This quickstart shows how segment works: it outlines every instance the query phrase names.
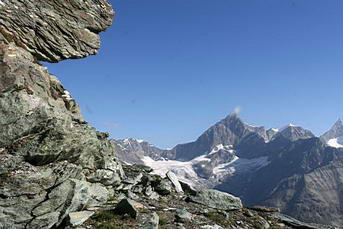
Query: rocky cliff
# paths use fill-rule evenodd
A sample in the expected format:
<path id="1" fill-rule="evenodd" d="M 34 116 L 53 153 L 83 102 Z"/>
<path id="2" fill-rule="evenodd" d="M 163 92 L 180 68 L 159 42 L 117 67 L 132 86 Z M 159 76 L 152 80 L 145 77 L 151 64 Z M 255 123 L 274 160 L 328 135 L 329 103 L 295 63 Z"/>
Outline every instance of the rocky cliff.
<path id="1" fill-rule="evenodd" d="M 82 1 L 74 0 L 66 1 L 54 0 L 46 1 L 40 0 L 36 1 L 32 0 L 0 0 L 0 42 L 7 44 L 13 42 L 33 55 L 37 60 L 52 62 L 57 62 L 64 59 L 85 57 L 96 53 L 100 45 L 100 40 L 98 33 L 104 30 L 112 24 L 112 19 L 114 12 L 110 4 L 104 0 L 86 0 Z"/>
<path id="2" fill-rule="evenodd" d="M 56 77 L 48 73 L 47 69 L 38 63 L 38 61 L 56 62 L 68 58 L 79 58 L 94 54 L 99 46 L 99 32 L 106 29 L 112 22 L 113 10 L 106 1 L 96 0 L 80 1 L 76 0 L 68 1 L 22 1 L 0 0 L 0 7 L 0 170 L 0 228 L 50 228 L 59 225 L 70 212 L 76 211 L 86 205 L 92 206 L 105 203 L 111 194 L 111 187 L 119 184 L 124 174 L 120 164 L 116 158 L 113 144 L 106 139 L 106 134 L 98 132 L 83 120 L 79 107 L 69 93 L 61 84 Z"/>
<path id="3" fill-rule="evenodd" d="M 12 229 L 65 228 L 156 228 L 160 227 L 168 228 L 317 228 L 312 225 L 305 224 L 279 214 L 276 209 L 257 208 L 249 209 L 243 208 L 240 199 L 229 194 L 211 190 L 195 191 L 185 184 L 179 182 L 173 173 L 168 173 L 166 178 L 150 174 L 151 168 L 136 165 L 132 166 L 122 165 L 116 156 L 114 144 L 107 139 L 107 134 L 98 132 L 84 121 L 77 104 L 70 94 L 61 84 L 56 77 L 48 73 L 47 69 L 41 65 L 39 61 L 57 62 L 64 59 L 85 57 L 94 54 L 99 47 L 99 32 L 105 30 L 112 22 L 113 10 L 106 0 L 0 0 L 0 196 L 0 228 Z"/>

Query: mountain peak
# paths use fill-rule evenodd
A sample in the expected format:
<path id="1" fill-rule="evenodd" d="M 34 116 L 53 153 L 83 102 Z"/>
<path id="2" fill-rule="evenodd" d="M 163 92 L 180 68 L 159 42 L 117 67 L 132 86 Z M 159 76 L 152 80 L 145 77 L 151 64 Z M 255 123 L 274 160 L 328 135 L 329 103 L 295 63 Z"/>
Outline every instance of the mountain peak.
<path id="1" fill-rule="evenodd" d="M 275 137 L 279 136 L 283 136 L 283 137 L 288 139 L 292 141 L 295 141 L 299 139 L 305 139 L 315 137 L 315 136 L 312 132 L 301 127 L 293 124 L 288 124 L 279 130 L 275 136 Z"/>
<path id="2" fill-rule="evenodd" d="M 279 129 L 280 132 L 285 130 L 289 128 L 293 128 L 300 127 L 294 124 L 290 123 L 280 128 Z"/>
<path id="3" fill-rule="evenodd" d="M 230 113 L 225 119 L 240 119 L 239 114 L 236 112 L 234 111 Z"/>
<path id="4" fill-rule="evenodd" d="M 338 119 L 335 123 L 331 128 L 330 130 L 323 134 L 321 138 L 326 142 L 330 141 L 332 139 L 343 137 L 343 124 L 341 120 L 342 119 Z"/>
<path id="5" fill-rule="evenodd" d="M 333 128 L 342 128 L 343 130 L 343 124 L 341 119 L 339 118 L 333 126 Z"/>

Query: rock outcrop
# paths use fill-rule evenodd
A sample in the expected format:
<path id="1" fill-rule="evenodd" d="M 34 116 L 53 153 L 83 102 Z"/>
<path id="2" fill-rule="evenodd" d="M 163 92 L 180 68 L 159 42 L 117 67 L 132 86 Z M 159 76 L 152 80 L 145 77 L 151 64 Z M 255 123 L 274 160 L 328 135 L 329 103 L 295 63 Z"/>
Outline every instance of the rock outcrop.
<path id="1" fill-rule="evenodd" d="M 169 181 L 169 177 L 163 178 L 153 174 L 145 168 L 133 165 L 122 165 L 127 178 L 122 181 L 122 184 L 114 189 L 114 197 L 109 200 L 107 204 L 97 209 L 97 213 L 84 223 L 85 228 L 93 229 L 100 228 L 134 228 L 155 229 L 159 228 L 172 229 L 178 228 L 191 229 L 203 228 L 236 229 L 254 229 L 258 228 L 293 229 L 299 228 L 306 229 L 332 229 L 335 227 L 330 227 L 303 223 L 284 215 L 280 214 L 278 209 L 262 207 L 244 208 L 238 198 L 228 194 L 214 190 L 195 191 L 182 182 L 184 193 L 180 194 L 172 185 L 168 194 L 163 193 L 157 194 L 160 185 Z"/>
<path id="2" fill-rule="evenodd" d="M 107 134 L 98 132 L 84 121 L 78 106 L 70 94 L 61 84 L 56 77 L 48 73 L 47 69 L 36 61 L 48 61 L 53 62 L 68 58 L 79 58 L 95 53 L 99 45 L 99 32 L 105 29 L 111 24 L 113 13 L 111 6 L 105 1 L 41 1 L 20 1 L 0 0 L 0 166 L 0 228 L 51 228 L 60 225 L 69 213 L 78 211 L 87 206 L 97 206 L 106 202 L 111 194 L 112 187 L 119 185 L 124 174 L 121 165 L 116 157 L 113 143 L 107 140 Z"/>
<path id="3" fill-rule="evenodd" d="M 51 0 L 47 1 L 39 0 L 0 0 L 0 43 L 8 44 L 12 42 L 30 52 L 39 61 L 57 62 L 64 59 L 77 58 L 85 57 L 89 55 L 96 54 L 100 44 L 98 33 L 104 30 L 112 24 L 112 20 L 114 13 L 110 4 L 105 0 Z"/>

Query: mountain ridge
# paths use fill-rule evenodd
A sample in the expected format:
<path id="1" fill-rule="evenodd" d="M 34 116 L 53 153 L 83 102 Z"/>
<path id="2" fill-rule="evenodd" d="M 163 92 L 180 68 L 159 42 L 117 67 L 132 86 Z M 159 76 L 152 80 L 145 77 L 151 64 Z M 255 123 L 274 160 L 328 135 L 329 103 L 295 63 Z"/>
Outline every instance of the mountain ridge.
<path id="1" fill-rule="evenodd" d="M 337 164 L 343 163 L 340 149 L 332 147 L 320 137 L 315 136 L 312 132 L 299 126 L 289 125 L 279 129 L 266 129 L 262 127 L 254 127 L 245 123 L 235 114 L 231 114 L 209 128 L 194 142 L 178 145 L 171 150 L 163 150 L 159 149 L 154 160 L 143 152 L 144 158 L 143 163 L 155 169 L 156 173 L 163 175 L 166 171 L 171 170 L 176 173 L 183 182 L 187 182 L 198 188 L 209 187 L 232 193 L 240 197 L 246 204 L 251 205 L 257 204 L 278 207 L 287 214 L 308 222 L 327 223 L 338 225 L 343 222 L 343 213 L 339 210 L 332 212 L 332 217 L 324 210 L 329 206 L 320 193 L 313 194 L 315 188 L 307 182 L 317 176 L 320 183 L 325 183 L 324 177 L 317 172 L 329 166 L 329 173 L 338 169 L 337 165 L 332 165 L 333 162 Z M 285 186 L 290 192 L 303 193 L 303 199 L 312 193 L 313 199 L 308 200 L 307 204 L 294 205 L 291 199 L 286 198 L 286 192 L 279 188 Z M 339 176 L 330 180 L 332 185 L 339 187 L 341 182 Z M 315 213 L 308 206 L 321 210 L 321 217 L 311 218 Z M 341 191 L 336 188 L 329 194 L 333 196 L 339 195 Z M 288 186 L 286 182 L 290 182 L 298 187 Z M 189 156 L 183 155 L 198 149 Z M 297 211 L 295 206 L 308 213 Z M 321 205 L 316 204 L 315 199 L 320 200 Z M 305 185 L 312 188 L 308 190 L 304 189 Z M 256 199 L 256 190 L 260 193 Z M 285 198 L 289 201 L 280 201 Z M 268 131 L 274 132 L 268 135 Z M 250 192 L 247 190 L 255 190 Z"/>

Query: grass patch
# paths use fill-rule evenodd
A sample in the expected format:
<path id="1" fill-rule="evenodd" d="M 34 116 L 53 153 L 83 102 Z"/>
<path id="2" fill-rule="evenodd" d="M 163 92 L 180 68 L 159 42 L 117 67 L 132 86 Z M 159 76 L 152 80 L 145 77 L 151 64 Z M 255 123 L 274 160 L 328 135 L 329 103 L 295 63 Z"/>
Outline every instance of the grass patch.
<path id="1" fill-rule="evenodd" d="M 114 202 L 118 200 L 117 196 L 114 195 L 112 196 L 108 199 L 109 200 L 107 201 Z"/>
<path id="2" fill-rule="evenodd" d="M 136 220 L 133 219 L 126 215 L 122 216 L 116 215 L 113 212 L 109 211 L 99 211 L 92 217 L 90 223 L 96 226 L 96 228 L 103 229 L 116 229 L 129 228 L 136 225 L 137 224 Z"/>
<path id="3" fill-rule="evenodd" d="M 168 223 L 166 219 L 162 218 L 160 218 L 159 221 L 159 225 L 162 226 L 167 224 Z"/>
<path id="4" fill-rule="evenodd" d="M 226 217 L 216 212 L 210 212 L 205 214 L 204 213 L 205 217 L 206 217 L 217 224 L 222 225 L 220 226 L 227 227 L 231 225 L 231 224 L 226 218 Z"/>
<path id="5" fill-rule="evenodd" d="M 118 216 L 114 215 L 112 212 L 108 211 L 100 211 L 98 212 L 97 212 L 93 218 L 96 220 L 110 220 L 114 218 L 118 218 Z"/>

